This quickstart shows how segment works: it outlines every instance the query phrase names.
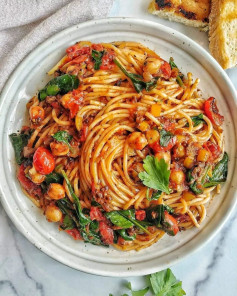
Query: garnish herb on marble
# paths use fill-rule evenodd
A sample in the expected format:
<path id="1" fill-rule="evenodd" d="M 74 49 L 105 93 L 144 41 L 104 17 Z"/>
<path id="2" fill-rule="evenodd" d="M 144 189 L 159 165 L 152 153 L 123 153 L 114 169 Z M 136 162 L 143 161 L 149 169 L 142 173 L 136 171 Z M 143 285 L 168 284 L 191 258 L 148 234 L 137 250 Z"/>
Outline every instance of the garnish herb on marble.
<path id="1" fill-rule="evenodd" d="M 130 294 L 124 294 L 120 296 L 146 296 L 149 291 L 150 295 L 157 296 L 181 296 L 186 295 L 185 291 L 182 288 L 182 282 L 176 279 L 176 278 L 169 267 L 168 269 L 158 272 L 155 273 L 147 276 L 148 282 L 148 286 L 140 290 L 133 290 L 130 282 L 128 282 L 127 287 L 130 291 Z M 109 296 L 114 296 L 111 294 L 109 294 Z"/>

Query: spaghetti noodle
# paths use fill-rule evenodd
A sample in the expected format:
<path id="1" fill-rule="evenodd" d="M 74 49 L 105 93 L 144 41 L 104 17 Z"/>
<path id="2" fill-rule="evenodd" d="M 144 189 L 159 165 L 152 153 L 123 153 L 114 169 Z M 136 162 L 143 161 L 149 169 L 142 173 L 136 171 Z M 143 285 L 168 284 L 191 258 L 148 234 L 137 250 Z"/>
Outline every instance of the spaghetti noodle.
<path id="1" fill-rule="evenodd" d="M 27 103 L 31 125 L 23 127 L 21 133 L 11 135 L 19 167 L 18 178 L 22 187 L 26 193 L 38 207 L 42 208 L 47 219 L 52 222 L 59 222 L 59 228 L 74 237 L 98 245 L 107 245 L 112 244 L 123 251 L 138 250 L 148 247 L 156 242 L 166 233 L 174 236 L 178 231 L 199 226 L 206 217 L 206 207 L 214 190 L 220 191 L 220 184 L 226 180 L 228 156 L 224 151 L 223 131 L 221 127 L 224 118 L 219 114 L 214 98 L 204 99 L 198 87 L 199 79 L 193 80 L 191 72 L 184 76 L 171 58 L 169 63 L 160 58 L 156 53 L 143 45 L 135 42 L 119 42 L 95 44 L 82 40 L 66 50 L 66 54 L 48 74 L 56 76 Z"/>

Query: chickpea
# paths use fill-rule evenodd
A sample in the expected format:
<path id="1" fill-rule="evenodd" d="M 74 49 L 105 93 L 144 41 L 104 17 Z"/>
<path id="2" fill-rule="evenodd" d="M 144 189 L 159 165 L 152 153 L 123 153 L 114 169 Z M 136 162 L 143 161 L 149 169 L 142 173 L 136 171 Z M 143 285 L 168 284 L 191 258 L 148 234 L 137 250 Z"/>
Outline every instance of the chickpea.
<path id="1" fill-rule="evenodd" d="M 62 218 L 62 213 L 60 209 L 57 206 L 53 205 L 48 205 L 45 212 L 46 217 L 49 222 L 59 222 Z"/>
<path id="2" fill-rule="evenodd" d="M 69 152 L 69 148 L 65 143 L 59 142 L 61 143 L 57 142 L 51 142 L 50 145 L 51 150 L 53 155 L 56 156 L 63 156 L 68 154 Z"/>
<path id="3" fill-rule="evenodd" d="M 51 183 L 49 186 L 47 193 L 50 198 L 56 200 L 57 200 L 61 199 L 65 197 L 65 192 L 64 188 L 61 184 L 55 183 Z"/>
<path id="4" fill-rule="evenodd" d="M 180 185 L 184 182 L 185 178 L 185 175 L 183 171 L 179 170 L 175 170 L 171 171 L 170 177 L 171 181 L 173 181 L 176 185 Z"/>
<path id="5" fill-rule="evenodd" d="M 175 146 L 174 149 L 174 156 L 178 158 L 184 157 L 185 155 L 185 147 L 181 144 L 179 144 Z"/>
<path id="6" fill-rule="evenodd" d="M 30 121 L 31 120 L 33 124 L 39 124 L 43 121 L 45 114 L 44 109 L 42 107 L 38 106 L 31 106 L 29 110 L 30 117 Z"/>
<path id="7" fill-rule="evenodd" d="M 34 166 L 28 171 L 28 173 L 32 182 L 36 184 L 41 184 L 45 179 L 45 175 L 39 174 L 36 170 Z"/>
<path id="8" fill-rule="evenodd" d="M 145 136 L 140 132 L 134 132 L 131 134 L 130 135 L 128 139 L 129 146 L 134 149 L 138 150 L 142 150 L 148 143 Z"/>
<path id="9" fill-rule="evenodd" d="M 162 63 L 162 60 L 157 58 L 147 58 L 144 63 L 143 70 L 143 77 L 145 81 L 150 81 L 153 77 L 154 74 L 155 76 L 158 72 Z"/>
<path id="10" fill-rule="evenodd" d="M 150 143 L 150 145 L 156 142 L 160 139 L 160 135 L 158 131 L 153 129 L 152 130 L 148 130 L 146 133 L 146 138 L 148 142 L 149 145 Z"/>

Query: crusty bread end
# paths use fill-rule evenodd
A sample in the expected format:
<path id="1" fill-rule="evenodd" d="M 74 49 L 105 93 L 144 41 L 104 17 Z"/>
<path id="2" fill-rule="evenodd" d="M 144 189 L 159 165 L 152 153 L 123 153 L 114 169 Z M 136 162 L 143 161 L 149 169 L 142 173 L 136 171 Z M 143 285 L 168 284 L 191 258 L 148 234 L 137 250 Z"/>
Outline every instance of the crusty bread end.
<path id="1" fill-rule="evenodd" d="M 226 69 L 237 66 L 237 0 L 212 0 L 211 7 L 211 12 L 209 18 L 209 31 L 210 51 L 213 56 L 219 63 L 224 69 Z"/>
<path id="2" fill-rule="evenodd" d="M 170 21 L 174 21 L 182 23 L 188 26 L 192 26 L 197 27 L 204 31 L 208 31 L 208 17 L 210 8 L 210 4 L 209 0 L 156 0 L 152 0 L 148 8 L 149 12 L 162 18 L 169 19 Z"/>

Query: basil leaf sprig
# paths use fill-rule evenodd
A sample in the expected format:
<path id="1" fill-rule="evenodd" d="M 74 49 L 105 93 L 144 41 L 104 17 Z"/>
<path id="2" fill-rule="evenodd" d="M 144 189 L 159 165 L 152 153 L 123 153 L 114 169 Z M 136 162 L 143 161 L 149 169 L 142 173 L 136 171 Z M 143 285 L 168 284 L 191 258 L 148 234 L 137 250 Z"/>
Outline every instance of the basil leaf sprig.
<path id="1" fill-rule="evenodd" d="M 52 137 L 59 142 L 63 142 L 65 144 L 71 149 L 70 141 L 72 140 L 73 136 L 68 133 L 67 131 L 61 130 L 63 131 L 59 131 L 55 133 Z"/>
<path id="2" fill-rule="evenodd" d="M 145 171 L 139 173 L 139 177 L 145 186 L 157 190 L 159 190 L 168 194 L 170 193 L 169 184 L 169 182 L 170 170 L 168 170 L 168 166 L 164 159 L 159 160 L 153 156 L 148 155 L 143 161 L 143 167 Z"/>
<path id="3" fill-rule="evenodd" d="M 14 150 L 15 156 L 16 161 L 19 166 L 23 161 L 24 159 L 22 152 L 23 152 L 23 148 L 26 146 L 31 135 L 31 132 L 27 133 L 19 133 L 21 134 L 14 133 L 10 135 L 9 136 Z"/>
<path id="4" fill-rule="evenodd" d="M 120 69 L 131 81 L 136 91 L 139 93 L 144 89 L 149 92 L 151 90 L 157 85 L 157 81 L 159 77 L 155 77 L 155 78 L 148 82 L 146 82 L 144 81 L 142 76 L 138 74 L 130 73 L 121 65 L 117 59 L 114 59 L 114 62 Z"/>
<path id="5" fill-rule="evenodd" d="M 44 88 L 39 91 L 38 96 L 39 101 L 43 101 L 48 96 L 54 96 L 58 94 L 65 94 L 74 89 L 78 88 L 79 84 L 79 80 L 77 76 L 73 75 L 65 74 L 54 78 L 48 82 Z"/>
<path id="6" fill-rule="evenodd" d="M 99 70 L 102 63 L 102 59 L 105 52 L 103 51 L 92 50 L 92 54 L 91 55 L 95 63 L 94 64 L 94 68 L 95 70 Z"/>

